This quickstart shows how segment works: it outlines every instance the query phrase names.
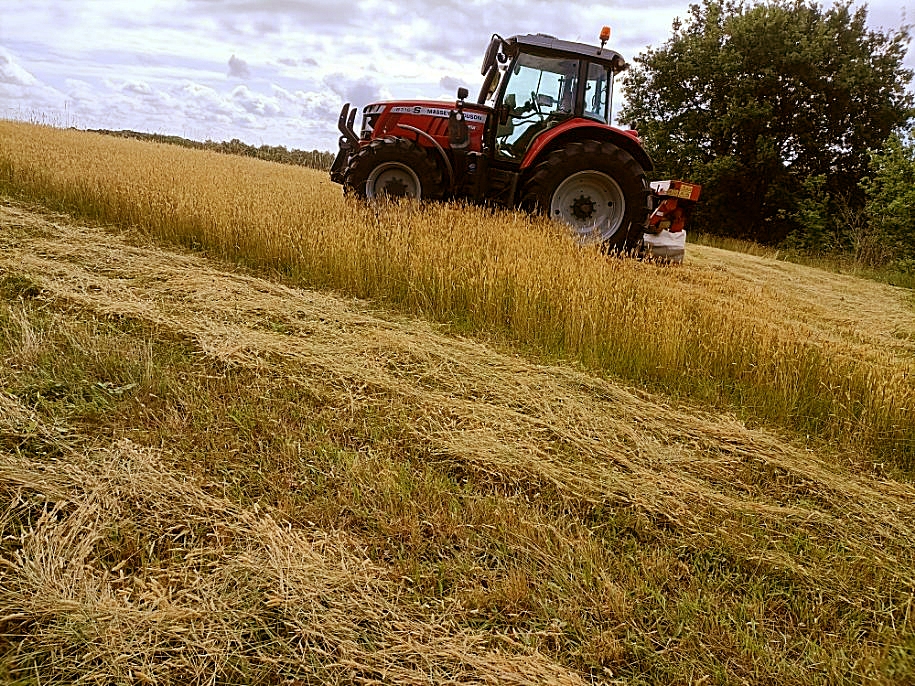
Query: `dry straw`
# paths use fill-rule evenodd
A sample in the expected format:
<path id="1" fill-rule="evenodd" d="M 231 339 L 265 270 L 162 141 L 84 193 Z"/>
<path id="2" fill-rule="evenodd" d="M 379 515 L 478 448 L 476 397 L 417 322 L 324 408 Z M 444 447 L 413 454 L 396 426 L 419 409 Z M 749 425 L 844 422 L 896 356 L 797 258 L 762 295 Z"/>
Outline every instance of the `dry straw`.
<path id="1" fill-rule="evenodd" d="M 0 206 L 0 287 L 38 296 L 0 301 L 0 446 L 0 649 L 8 675 L 43 683 L 581 683 L 563 664 L 595 681 L 621 675 L 677 684 L 719 673 L 721 682 L 834 683 L 905 676 L 915 617 L 912 604 L 915 498 L 912 485 L 878 478 L 734 419 L 696 411 L 566 365 L 540 365 L 359 302 L 222 270 L 217 263 L 14 206 Z M 66 382 L 66 355 L 81 373 L 70 382 L 74 399 L 118 356 L 133 357 L 136 388 L 102 416 L 73 414 L 67 403 L 26 402 L 31 387 L 44 373 Z M 279 506 L 252 506 L 264 497 L 255 478 L 282 479 L 287 448 L 299 490 L 315 469 L 335 472 L 307 504 L 297 500 L 294 486 L 276 485 Z M 254 438 L 228 419 L 227 393 L 254 417 L 269 410 Z M 286 440 L 306 441 L 318 430 L 344 457 L 290 449 Z M 161 341 L 177 341 L 195 362 L 175 371 Z M 221 461 L 228 461 L 243 490 L 235 496 L 222 481 Z M 285 415 L 290 403 L 306 405 L 306 424 L 292 424 Z M 213 373 L 238 379 L 235 387 L 199 378 Z M 102 336 L 113 321 L 124 327 L 120 339 Z M 433 580 L 443 575 L 453 584 L 436 591 Z"/>
<path id="2" fill-rule="evenodd" d="M 430 683 L 575 684 L 581 680 L 545 658 L 503 640 L 457 629 L 445 610 L 436 623 L 394 600 L 398 594 L 384 572 L 361 554 L 358 544 L 344 535 L 294 530 L 269 516 L 212 495 L 161 460 L 157 453 L 123 442 L 98 454 L 69 455 L 65 466 L 0 455 L 0 492 L 9 503 L 0 514 L 0 531 L 19 530 L 13 559 L 1 560 L 0 606 L 8 614 L 0 619 L 7 637 L 20 639 L 17 662 L 41 664 L 41 683 L 279 683 L 297 683 L 426 684 Z"/>

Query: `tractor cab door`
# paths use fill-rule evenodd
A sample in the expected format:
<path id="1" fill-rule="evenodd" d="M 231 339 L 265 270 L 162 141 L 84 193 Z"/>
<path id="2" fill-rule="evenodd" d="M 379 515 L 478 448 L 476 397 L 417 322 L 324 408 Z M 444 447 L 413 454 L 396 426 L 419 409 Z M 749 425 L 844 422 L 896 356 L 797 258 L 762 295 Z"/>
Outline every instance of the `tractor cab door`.
<path id="1" fill-rule="evenodd" d="M 577 87 L 580 63 L 577 59 L 565 57 L 545 57 L 521 53 L 502 76 L 502 98 L 501 109 L 502 117 L 496 131 L 496 156 L 504 160 L 520 161 L 538 134 L 556 124 L 573 116 L 576 109 Z"/>

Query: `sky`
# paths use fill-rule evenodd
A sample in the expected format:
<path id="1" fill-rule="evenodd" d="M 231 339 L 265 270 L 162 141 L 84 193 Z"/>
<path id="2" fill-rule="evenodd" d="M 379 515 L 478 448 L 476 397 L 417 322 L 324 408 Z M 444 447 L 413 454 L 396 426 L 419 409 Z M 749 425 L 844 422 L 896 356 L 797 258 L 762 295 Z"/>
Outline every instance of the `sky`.
<path id="1" fill-rule="evenodd" d="M 360 107 L 377 100 L 424 98 L 454 100 L 457 86 L 466 85 L 474 99 L 479 89 L 482 56 L 492 32 L 503 36 L 541 32 L 569 40 L 597 44 L 602 25 L 612 26 L 610 45 L 630 61 L 649 46 L 658 47 L 670 36 L 672 20 L 687 15 L 690 0 L 609 0 L 600 3 L 539 0 L 349 0 L 345 2 L 322 0 L 0 0 L 0 117 L 82 128 L 128 129 L 218 141 L 236 138 L 253 145 L 282 145 L 290 148 L 336 150 L 336 120 L 344 101 Z M 875 0 L 868 3 L 871 28 L 893 29 L 915 18 L 901 0 Z M 915 69 L 915 47 L 911 47 L 905 65 Z"/>

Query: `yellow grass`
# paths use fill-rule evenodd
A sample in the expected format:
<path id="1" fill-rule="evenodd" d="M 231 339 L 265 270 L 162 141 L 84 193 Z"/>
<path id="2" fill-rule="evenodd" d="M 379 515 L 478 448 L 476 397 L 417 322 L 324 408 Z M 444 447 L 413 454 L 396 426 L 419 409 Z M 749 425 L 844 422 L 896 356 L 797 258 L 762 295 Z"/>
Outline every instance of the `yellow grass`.
<path id="1" fill-rule="evenodd" d="M 0 203 L 0 681 L 27 684 L 429 683 L 514 684 L 907 684 L 915 667 L 915 488 L 866 465 L 844 464 L 831 450 L 810 449 L 727 415 L 700 411 L 564 364 L 540 364 L 363 301 L 296 288 L 111 230 L 4 201 Z M 811 336 L 843 331 L 809 310 Z M 759 270 L 720 258 L 734 278 L 748 279 Z M 802 302 L 800 286 L 785 301 Z"/>
<path id="2" fill-rule="evenodd" d="M 154 236 L 283 274 L 294 283 L 332 289 L 385 302 L 452 325 L 456 330 L 501 337 L 546 355 L 578 360 L 589 367 L 718 406 L 738 407 L 744 416 L 788 427 L 908 470 L 912 468 L 915 443 L 913 364 L 910 331 L 902 331 L 902 353 L 876 347 L 865 330 L 860 336 L 820 332 L 796 312 L 774 283 L 745 283 L 717 265 L 693 264 L 677 270 L 612 258 L 575 246 L 557 226 L 516 213 L 446 205 L 369 206 L 341 196 L 340 189 L 317 172 L 238 158 L 3 121 L 0 125 L 0 184 L 9 192 L 103 221 L 138 228 Z"/>

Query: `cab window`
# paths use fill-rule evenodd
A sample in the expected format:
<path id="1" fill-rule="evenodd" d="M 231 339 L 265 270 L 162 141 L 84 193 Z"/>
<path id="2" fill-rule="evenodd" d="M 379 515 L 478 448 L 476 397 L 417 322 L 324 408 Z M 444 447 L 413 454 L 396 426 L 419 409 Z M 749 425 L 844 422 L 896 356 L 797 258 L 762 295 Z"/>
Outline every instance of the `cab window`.
<path id="1" fill-rule="evenodd" d="M 612 80 L 612 73 L 604 66 L 597 64 L 588 65 L 587 79 L 585 85 L 585 91 L 583 116 L 609 124 L 609 103 Z"/>

